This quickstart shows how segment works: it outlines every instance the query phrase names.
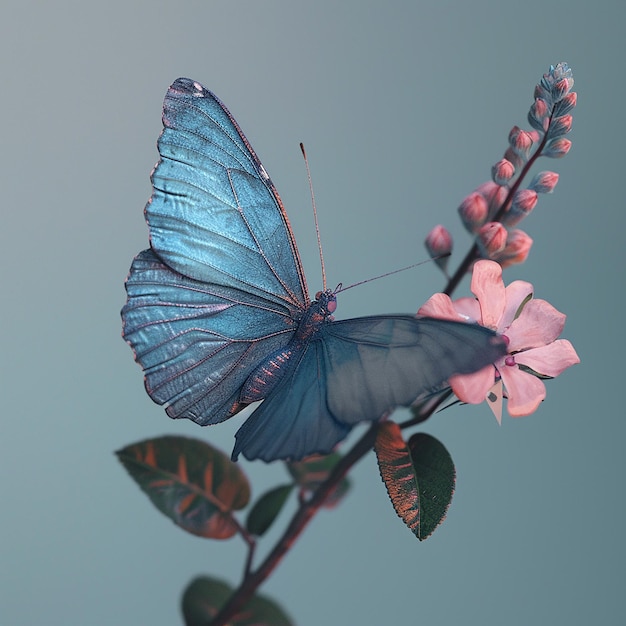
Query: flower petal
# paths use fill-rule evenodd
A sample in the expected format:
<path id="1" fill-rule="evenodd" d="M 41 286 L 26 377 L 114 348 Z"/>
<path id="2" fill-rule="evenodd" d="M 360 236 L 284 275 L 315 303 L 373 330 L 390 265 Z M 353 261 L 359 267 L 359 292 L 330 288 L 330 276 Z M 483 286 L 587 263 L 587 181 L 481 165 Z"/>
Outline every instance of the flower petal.
<path id="1" fill-rule="evenodd" d="M 511 366 L 505 366 L 499 369 L 508 397 L 507 410 L 512 417 L 518 417 L 528 415 L 535 411 L 546 395 L 546 391 L 545 386 L 541 380 L 535 376 L 521 370 L 516 365 Z"/>
<path id="2" fill-rule="evenodd" d="M 500 378 L 487 393 L 486 396 L 486 402 L 494 414 L 499 425 L 501 425 L 502 417 L 503 393 L 503 386 Z"/>
<path id="3" fill-rule="evenodd" d="M 580 362 L 578 355 L 570 342 L 564 339 L 559 339 L 548 345 L 528 350 L 515 355 L 515 359 L 517 363 L 525 365 L 529 367 L 538 373 L 553 377 L 557 376 L 569 367 Z"/>
<path id="4" fill-rule="evenodd" d="M 481 319 L 481 312 L 479 303 L 474 297 L 462 297 L 452 302 L 455 311 L 468 321 L 476 323 Z"/>
<path id="5" fill-rule="evenodd" d="M 471 291 L 477 296 L 481 310 L 481 324 L 494 330 L 498 328 L 498 323 L 504 310 L 505 304 L 505 293 L 504 284 L 502 280 L 502 269 L 500 265 L 494 261 L 484 260 L 479 260 L 474 265 L 471 283 Z"/>
<path id="6" fill-rule="evenodd" d="M 504 311 L 500 321 L 498 331 L 503 332 L 512 323 L 521 304 L 530 296 L 532 296 L 534 289 L 532 284 L 522 280 L 518 280 L 509 284 L 505 289 L 506 302 Z"/>
<path id="7" fill-rule="evenodd" d="M 566 317 L 545 300 L 533 299 L 525 305 L 519 317 L 512 322 L 506 334 L 509 339 L 509 351 L 514 352 L 542 346 L 552 343 L 560 334 L 564 326 Z"/>
<path id="8" fill-rule="evenodd" d="M 449 380 L 450 386 L 457 397 L 462 401 L 471 404 L 478 404 L 484 401 L 487 393 L 494 383 L 495 373 L 495 369 L 493 365 L 489 365 L 478 371 L 467 375 L 460 375 L 452 376 Z"/>
<path id="9" fill-rule="evenodd" d="M 436 293 L 418 310 L 417 314 L 421 316 L 426 316 L 455 321 L 467 321 L 465 317 L 459 314 L 455 308 L 449 296 L 442 293 Z"/>

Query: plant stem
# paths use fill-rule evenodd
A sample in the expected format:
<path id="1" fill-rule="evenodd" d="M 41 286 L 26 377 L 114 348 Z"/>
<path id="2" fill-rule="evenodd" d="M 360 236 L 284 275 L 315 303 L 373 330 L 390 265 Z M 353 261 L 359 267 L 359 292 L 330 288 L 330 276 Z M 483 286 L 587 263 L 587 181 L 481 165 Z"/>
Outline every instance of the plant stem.
<path id="1" fill-rule="evenodd" d="M 504 201 L 491 221 L 500 222 L 511 203 L 514 195 L 518 189 L 534 163 L 541 154 L 547 142 L 548 133 L 546 132 L 543 136 L 541 141 L 538 147 L 524 166 L 515 182 L 510 189 Z M 443 293 L 450 296 L 459 284 L 475 260 L 479 258 L 479 250 L 478 245 L 474 243 L 452 277 L 450 279 Z M 551 115 L 550 124 L 552 119 Z"/>
<path id="2" fill-rule="evenodd" d="M 225 626 L 241 609 L 264 580 L 268 578 L 277 565 L 323 504 L 334 489 L 354 465 L 371 450 L 374 444 L 378 430 L 379 423 L 373 423 L 351 450 L 338 462 L 325 482 L 317 489 L 309 500 L 303 503 L 294 516 L 282 536 L 272 550 L 258 568 L 245 576 L 239 587 L 233 594 L 211 622 L 209 626 Z"/>

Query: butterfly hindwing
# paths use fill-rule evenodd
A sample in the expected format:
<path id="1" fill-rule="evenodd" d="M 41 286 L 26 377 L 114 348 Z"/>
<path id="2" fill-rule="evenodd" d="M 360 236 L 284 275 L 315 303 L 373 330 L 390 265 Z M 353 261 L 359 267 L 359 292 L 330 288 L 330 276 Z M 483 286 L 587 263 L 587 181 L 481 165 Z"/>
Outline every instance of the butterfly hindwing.
<path id="1" fill-rule="evenodd" d="M 338 442 L 344 439 L 352 427 L 338 421 L 330 411 L 327 403 L 329 380 L 323 342 L 311 341 L 285 377 L 272 393 L 256 408 L 236 434 L 236 443 L 231 457 L 236 460 L 240 453 L 250 460 L 259 458 L 268 462 L 277 459 L 298 460 L 315 452 L 325 453 L 330 452 Z"/>
<path id="2" fill-rule="evenodd" d="M 399 406 L 408 406 L 421 396 L 439 390 L 452 374 L 472 372 L 496 359 L 501 353 L 501 344 L 493 342 L 494 334 L 477 325 L 408 316 L 373 316 L 327 323 L 321 327 L 315 339 L 310 341 L 297 367 L 254 412 L 236 434 L 237 443 L 233 452 L 233 459 L 240 453 L 250 460 L 260 458 L 267 461 L 279 458 L 296 460 L 313 453 L 329 453 L 357 422 L 379 420 L 385 413 Z"/>
<path id="3" fill-rule="evenodd" d="M 134 259 L 126 284 L 129 299 L 122 311 L 124 336 L 134 350 L 135 357 L 144 370 L 147 392 L 156 403 L 168 405 L 167 412 L 172 417 L 187 417 L 203 425 L 222 421 L 242 408 L 238 403 L 240 389 L 250 373 L 263 357 L 287 344 L 296 328 L 286 306 L 270 303 L 256 295 L 227 287 L 202 283 L 178 274 L 161 262 L 151 250 L 145 250 Z"/>

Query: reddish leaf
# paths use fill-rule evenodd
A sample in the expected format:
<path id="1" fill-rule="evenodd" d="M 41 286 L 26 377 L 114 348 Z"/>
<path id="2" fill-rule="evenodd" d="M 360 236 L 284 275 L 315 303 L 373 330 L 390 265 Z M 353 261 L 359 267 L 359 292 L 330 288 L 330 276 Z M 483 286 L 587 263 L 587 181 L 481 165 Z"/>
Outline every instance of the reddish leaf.
<path id="1" fill-rule="evenodd" d="M 230 461 L 228 456 L 203 441 L 177 436 L 165 436 L 133 444 L 115 452 L 129 473 L 158 509 L 183 529 L 198 536 L 220 539 L 229 538 L 237 532 L 238 527 L 231 511 L 243 508 L 249 502 L 250 490 L 248 480 L 238 465 Z"/>
<path id="2" fill-rule="evenodd" d="M 428 434 L 418 433 L 410 438 L 408 445 L 404 442 L 399 426 L 392 422 L 385 422 L 380 427 L 375 446 L 380 472 L 393 506 L 397 514 L 420 540 L 426 539 L 444 519 L 454 491 L 455 477 L 454 465 L 448 452 L 438 440 Z"/>
<path id="3" fill-rule="evenodd" d="M 315 490 L 327 479 L 337 463 L 342 458 L 340 454 L 336 453 L 332 453 L 328 455 L 312 455 L 298 462 L 288 462 L 287 467 L 290 473 L 299 487 L 305 492 L 310 492 Z M 324 504 L 324 508 L 332 508 L 338 504 L 350 488 L 350 480 L 344 477 L 326 500 Z"/>

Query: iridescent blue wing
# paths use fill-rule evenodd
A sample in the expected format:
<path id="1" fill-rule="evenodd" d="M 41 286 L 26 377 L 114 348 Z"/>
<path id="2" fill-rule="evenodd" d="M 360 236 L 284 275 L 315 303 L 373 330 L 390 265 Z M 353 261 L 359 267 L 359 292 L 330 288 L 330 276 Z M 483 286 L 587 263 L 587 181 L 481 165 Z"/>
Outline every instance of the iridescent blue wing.
<path id="1" fill-rule="evenodd" d="M 298 460 L 311 454 L 330 452 L 338 442 L 344 439 L 352 427 L 341 423 L 329 409 L 327 401 L 328 389 L 332 382 L 329 378 L 322 341 L 311 341 L 291 370 L 268 397 L 263 400 L 237 432 L 232 458 L 235 462 L 241 452 L 248 460 L 261 459 L 268 462 L 278 459 Z"/>
<path id="2" fill-rule="evenodd" d="M 202 425 L 217 423 L 231 416 L 245 406 L 239 403 L 240 388 L 259 361 L 288 342 L 295 328 L 289 309 L 267 301 L 259 296 L 231 288 L 199 282 L 173 271 L 161 262 L 151 250 L 145 250 L 134 259 L 126 284 L 128 300 L 122 312 L 124 336 L 134 350 L 136 359 L 144 369 L 146 389 L 155 403 L 168 404 L 167 412 L 172 418 L 187 417 Z"/>
<path id="3" fill-rule="evenodd" d="M 243 407 L 238 393 L 246 378 L 265 356 L 287 344 L 309 299 L 297 249 L 282 203 L 269 177 L 235 120 L 218 99 L 196 82 L 182 78 L 174 82 L 166 94 L 163 107 L 163 130 L 158 142 L 160 158 L 152 174 L 153 194 L 144 210 L 150 231 L 151 250 L 142 252 L 133 262 L 127 282 L 128 301 L 122 311 L 124 336 L 144 370 L 147 391 L 155 402 L 166 405 L 170 417 L 186 417 L 204 425 L 225 420 Z"/>
<path id="4" fill-rule="evenodd" d="M 395 406 L 408 406 L 421 396 L 440 390 L 452 375 L 472 373 L 497 360 L 506 350 L 503 341 L 490 330 L 475 324 L 408 316 L 371 316 L 332 323 L 325 327 L 323 336 L 329 377 L 328 402 L 329 410 L 340 417 L 342 422 L 352 425 L 363 420 L 372 421 Z"/>
<path id="5" fill-rule="evenodd" d="M 439 390 L 451 375 L 473 372 L 496 360 L 504 351 L 503 345 L 491 331 L 476 325 L 407 316 L 374 316 L 327 323 L 321 327 L 316 338 L 309 343 L 298 364 L 272 393 L 254 412 L 237 432 L 233 459 L 241 453 L 250 460 L 260 458 L 266 461 L 289 458 L 295 460 L 314 453 L 328 453 L 359 421 L 375 421 L 397 406 L 408 406 L 422 395 Z"/>
<path id="6" fill-rule="evenodd" d="M 309 302 L 303 270 L 284 208 L 273 183 L 236 122 L 216 96 L 191 79 L 181 78 L 173 83 L 166 95 L 163 107 L 163 130 L 158 142 L 160 158 L 152 174 L 153 193 L 145 212 L 150 231 L 151 247 L 162 261 L 176 272 L 204 283 L 224 285 L 274 301 L 282 301 L 295 310 L 305 308 Z"/>

